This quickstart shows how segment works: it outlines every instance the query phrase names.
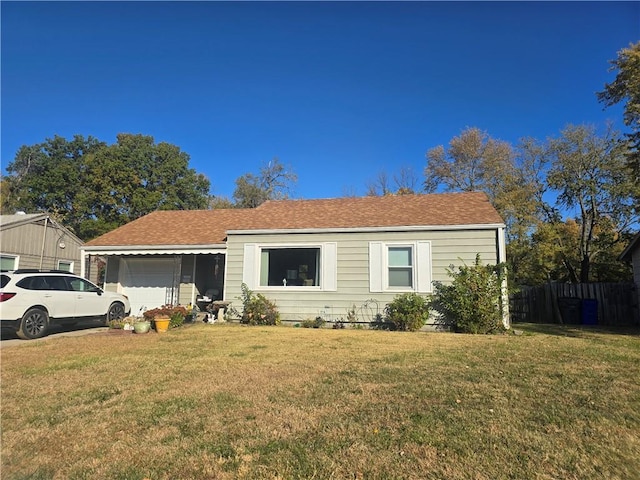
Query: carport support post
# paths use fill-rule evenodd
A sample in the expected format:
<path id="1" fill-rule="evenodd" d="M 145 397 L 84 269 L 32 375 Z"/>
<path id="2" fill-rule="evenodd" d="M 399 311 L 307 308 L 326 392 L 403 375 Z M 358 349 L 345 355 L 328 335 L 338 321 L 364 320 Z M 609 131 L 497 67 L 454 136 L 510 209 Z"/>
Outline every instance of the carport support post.
<path id="1" fill-rule="evenodd" d="M 82 248 L 80 249 L 81 253 L 80 260 L 81 260 L 81 264 L 80 268 L 81 276 L 86 279 L 88 279 L 87 276 L 88 276 L 86 270 L 86 255 L 87 255 L 86 251 Z"/>
<path id="2" fill-rule="evenodd" d="M 192 284 L 191 293 L 191 305 L 194 306 L 196 305 L 195 281 L 196 269 L 197 255 L 194 255 L 193 258 L 192 274 L 191 279 Z"/>

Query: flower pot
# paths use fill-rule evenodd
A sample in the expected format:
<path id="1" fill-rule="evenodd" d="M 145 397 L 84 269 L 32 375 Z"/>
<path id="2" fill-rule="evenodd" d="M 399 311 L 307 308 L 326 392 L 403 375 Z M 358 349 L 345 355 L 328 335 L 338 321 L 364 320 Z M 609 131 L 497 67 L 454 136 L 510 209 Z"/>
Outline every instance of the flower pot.
<path id="1" fill-rule="evenodd" d="M 162 333 L 166 332 L 169 328 L 170 320 L 170 318 L 165 316 L 159 316 L 154 319 L 155 329 L 158 333 Z"/>
<path id="2" fill-rule="evenodd" d="M 138 322 L 134 323 L 133 328 L 135 333 L 140 334 L 149 332 L 151 326 L 150 322 L 145 321 L 143 322 Z"/>

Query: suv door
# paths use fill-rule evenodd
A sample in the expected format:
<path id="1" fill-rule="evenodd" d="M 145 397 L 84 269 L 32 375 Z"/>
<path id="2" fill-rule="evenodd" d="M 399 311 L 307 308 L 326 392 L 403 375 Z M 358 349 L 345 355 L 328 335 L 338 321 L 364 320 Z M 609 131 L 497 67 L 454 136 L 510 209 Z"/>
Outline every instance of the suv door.
<path id="1" fill-rule="evenodd" d="M 42 290 L 45 303 L 49 311 L 49 316 L 55 319 L 70 318 L 74 317 L 75 305 L 75 295 L 71 292 L 65 276 L 52 276 L 40 276 L 42 284 L 37 285 L 36 290 Z M 39 277 L 33 277 L 35 281 Z"/>
<path id="2" fill-rule="evenodd" d="M 99 288 L 91 283 L 81 278 L 73 277 L 69 277 L 68 280 L 75 298 L 75 311 L 74 315 L 77 317 L 93 317 L 102 316 L 106 314 L 108 308 L 107 301 Z"/>

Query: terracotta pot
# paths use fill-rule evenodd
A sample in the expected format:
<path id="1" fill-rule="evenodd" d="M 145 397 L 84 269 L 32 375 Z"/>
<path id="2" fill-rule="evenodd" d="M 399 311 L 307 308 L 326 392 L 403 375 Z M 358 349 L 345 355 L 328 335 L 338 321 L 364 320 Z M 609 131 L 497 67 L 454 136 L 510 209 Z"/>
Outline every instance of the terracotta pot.
<path id="1" fill-rule="evenodd" d="M 155 330 L 159 333 L 162 333 L 167 332 L 168 328 L 169 330 L 170 318 L 167 316 L 159 316 L 154 319 Z"/>

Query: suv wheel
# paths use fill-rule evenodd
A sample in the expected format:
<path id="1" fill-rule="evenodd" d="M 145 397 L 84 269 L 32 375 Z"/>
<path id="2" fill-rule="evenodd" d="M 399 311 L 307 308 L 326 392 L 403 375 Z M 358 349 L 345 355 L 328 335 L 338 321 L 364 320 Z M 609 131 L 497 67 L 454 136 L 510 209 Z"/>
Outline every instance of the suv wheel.
<path id="1" fill-rule="evenodd" d="M 49 317 L 46 311 L 40 308 L 32 308 L 25 313 L 21 320 L 19 329 L 16 333 L 21 339 L 34 339 L 39 338 L 45 335 L 49 324 Z"/>
<path id="2" fill-rule="evenodd" d="M 125 314 L 124 305 L 116 302 L 111 305 L 107 313 L 106 318 L 107 322 L 113 320 L 118 320 L 124 318 Z"/>

